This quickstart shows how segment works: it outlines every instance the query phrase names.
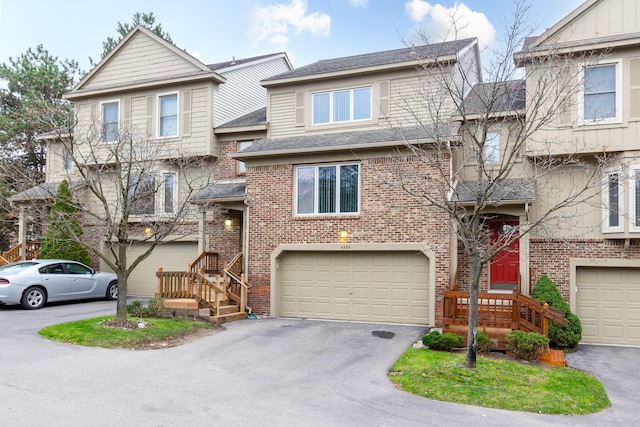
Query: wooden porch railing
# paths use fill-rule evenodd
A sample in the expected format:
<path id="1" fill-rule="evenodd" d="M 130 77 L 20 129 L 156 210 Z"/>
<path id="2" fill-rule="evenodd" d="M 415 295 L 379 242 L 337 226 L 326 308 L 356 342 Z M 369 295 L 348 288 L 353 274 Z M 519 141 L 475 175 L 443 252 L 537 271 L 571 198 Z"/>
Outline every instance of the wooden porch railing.
<path id="1" fill-rule="evenodd" d="M 22 243 L 21 243 L 8 250 L 3 252 L 0 256 L 0 266 L 4 265 L 21 260 L 21 256 L 20 254 L 22 247 Z M 26 260 L 33 259 L 37 259 L 39 255 L 40 243 L 39 241 L 26 241 Z"/>
<path id="2" fill-rule="evenodd" d="M 237 302 L 240 306 L 241 312 L 245 311 L 247 307 L 247 303 L 248 289 L 250 288 L 250 284 L 246 280 L 246 276 L 242 273 L 243 259 L 242 253 L 238 253 L 229 264 L 225 264 L 223 271 L 223 281 L 227 286 L 227 291 L 230 298 Z"/>
<path id="3" fill-rule="evenodd" d="M 501 328 L 531 332 L 536 332 L 548 337 L 548 321 L 551 320 L 566 326 L 567 322 L 562 312 L 518 292 L 508 294 L 500 294 L 480 293 L 478 297 L 478 327 Z M 445 326 L 468 326 L 469 314 L 469 292 L 445 291 L 444 296 L 444 303 L 443 322 Z"/>
<path id="4" fill-rule="evenodd" d="M 203 270 L 205 275 L 213 275 L 220 274 L 219 267 L 219 254 L 215 252 L 203 252 L 191 263 L 187 267 L 187 271 L 194 273 L 198 272 Z"/>

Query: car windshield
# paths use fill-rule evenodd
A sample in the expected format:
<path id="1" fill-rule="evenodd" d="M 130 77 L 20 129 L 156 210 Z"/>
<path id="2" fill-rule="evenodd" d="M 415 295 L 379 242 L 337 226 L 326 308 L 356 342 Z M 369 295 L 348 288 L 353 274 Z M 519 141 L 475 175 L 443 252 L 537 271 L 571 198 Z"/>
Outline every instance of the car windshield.
<path id="1" fill-rule="evenodd" d="M 10 264 L 0 267 L 0 272 L 2 273 L 15 272 L 21 271 L 29 267 L 40 264 L 37 262 L 31 262 L 27 261 L 25 262 L 20 262 L 12 264 Z"/>

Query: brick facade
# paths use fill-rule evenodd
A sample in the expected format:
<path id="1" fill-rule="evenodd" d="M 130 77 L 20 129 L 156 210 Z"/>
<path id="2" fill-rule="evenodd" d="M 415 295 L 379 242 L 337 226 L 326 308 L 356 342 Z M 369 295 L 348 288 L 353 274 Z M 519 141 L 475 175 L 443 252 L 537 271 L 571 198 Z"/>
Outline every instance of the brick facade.
<path id="1" fill-rule="evenodd" d="M 321 243 L 339 243 L 339 230 L 349 230 L 351 243 L 423 243 L 434 252 L 436 258 L 432 266 L 436 271 L 436 321 L 440 322 L 442 314 L 442 295 L 449 282 L 449 221 L 446 215 L 432 207 L 425 206 L 424 201 L 398 188 L 396 184 L 398 177 L 398 162 L 389 155 L 360 161 L 361 197 L 360 214 L 355 216 L 338 215 L 306 217 L 295 217 L 293 210 L 294 165 L 248 166 L 247 171 L 247 183 L 250 212 L 249 280 L 252 285 L 248 302 L 255 312 L 269 315 L 269 302 L 271 269 L 270 256 L 280 244 Z M 436 173 L 435 168 L 408 156 L 402 163 L 402 172 L 416 176 L 425 176 Z"/>

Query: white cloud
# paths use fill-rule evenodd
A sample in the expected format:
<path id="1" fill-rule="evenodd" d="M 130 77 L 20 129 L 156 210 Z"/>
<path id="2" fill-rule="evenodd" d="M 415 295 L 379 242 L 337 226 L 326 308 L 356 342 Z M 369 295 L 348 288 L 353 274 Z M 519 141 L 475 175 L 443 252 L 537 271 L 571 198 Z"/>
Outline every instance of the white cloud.
<path id="1" fill-rule="evenodd" d="M 368 6 L 368 0 L 347 0 L 351 5 L 352 7 L 357 8 L 364 8 Z"/>
<path id="2" fill-rule="evenodd" d="M 452 7 L 448 8 L 440 4 L 432 4 L 423 0 L 413 0 L 405 3 L 405 10 L 413 21 L 425 24 L 423 29 L 433 42 L 471 37 L 478 37 L 481 49 L 491 45 L 495 39 L 496 30 L 483 13 L 473 11 L 465 4 L 457 3 Z"/>
<path id="3" fill-rule="evenodd" d="M 330 33 L 331 21 L 331 17 L 325 13 L 319 12 L 308 13 L 307 10 L 308 5 L 306 0 L 292 0 L 287 4 L 282 3 L 264 7 L 257 7 L 252 10 L 252 17 L 255 36 L 254 41 L 254 46 L 266 40 L 283 48 L 288 44 L 290 33 L 299 34 L 305 32 L 315 36 L 328 36 Z"/>

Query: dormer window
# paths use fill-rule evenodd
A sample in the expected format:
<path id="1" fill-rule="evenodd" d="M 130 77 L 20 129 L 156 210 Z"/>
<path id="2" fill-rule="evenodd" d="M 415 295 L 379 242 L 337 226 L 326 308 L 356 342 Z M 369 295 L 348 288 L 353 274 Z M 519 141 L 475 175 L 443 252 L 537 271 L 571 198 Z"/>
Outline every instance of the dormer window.
<path id="1" fill-rule="evenodd" d="M 360 88 L 348 89 L 337 91 L 316 93 L 312 95 L 313 121 L 313 125 L 347 122 L 351 121 L 368 120 L 372 119 L 371 96 L 372 94 L 371 87 L 364 87 Z"/>

